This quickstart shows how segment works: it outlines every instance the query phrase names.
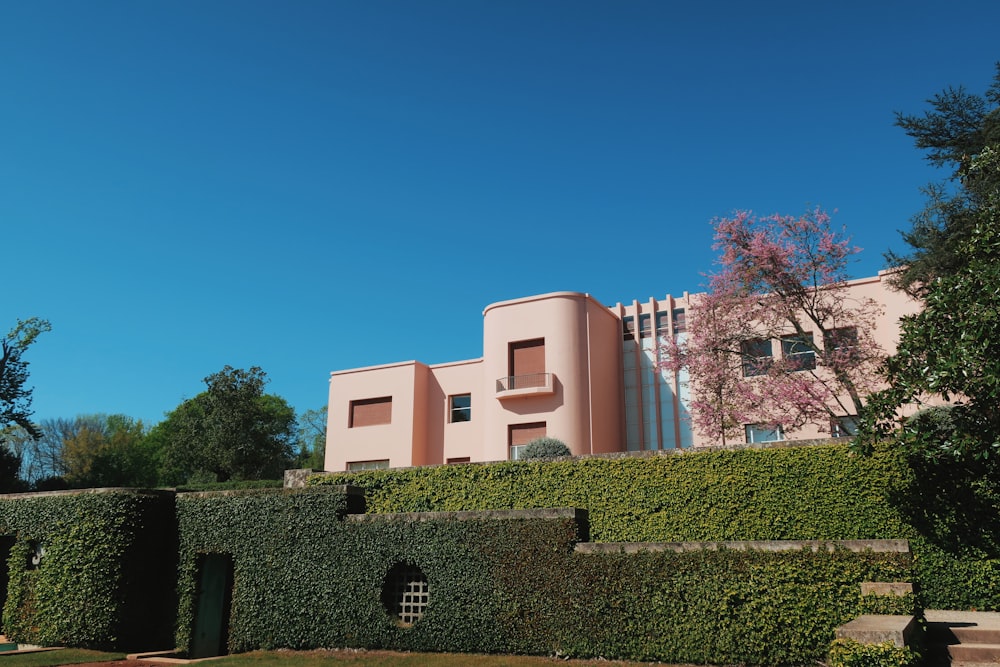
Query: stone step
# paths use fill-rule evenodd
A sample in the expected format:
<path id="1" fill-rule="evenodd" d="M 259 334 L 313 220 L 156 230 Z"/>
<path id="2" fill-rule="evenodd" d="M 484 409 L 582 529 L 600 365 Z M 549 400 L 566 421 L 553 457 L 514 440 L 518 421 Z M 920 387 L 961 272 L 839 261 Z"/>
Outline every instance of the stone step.
<path id="1" fill-rule="evenodd" d="M 990 628 L 975 626 L 956 626 L 951 628 L 951 632 L 960 643 L 967 644 L 1000 644 L 1000 628 Z"/>
<path id="2" fill-rule="evenodd" d="M 1000 643 L 977 643 L 973 644 L 954 644 L 947 647 L 948 653 L 953 663 L 958 662 L 967 663 L 971 662 L 988 663 L 995 663 L 1000 662 Z"/>

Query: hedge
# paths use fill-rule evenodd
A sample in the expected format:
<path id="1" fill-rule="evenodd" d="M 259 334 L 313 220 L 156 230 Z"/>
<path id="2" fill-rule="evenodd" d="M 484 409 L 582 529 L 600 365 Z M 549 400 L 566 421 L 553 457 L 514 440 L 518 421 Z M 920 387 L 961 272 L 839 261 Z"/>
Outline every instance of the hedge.
<path id="1" fill-rule="evenodd" d="M 178 646 L 190 647 L 197 595 L 197 566 L 203 553 L 231 554 L 234 570 L 228 648 L 233 652 L 284 647 L 302 649 L 333 646 L 423 651 L 534 653 L 663 661 L 762 664 L 806 663 L 823 657 L 838 626 L 866 610 L 859 584 L 863 581 L 907 581 L 913 577 L 910 554 L 794 551 L 781 553 L 725 551 L 578 554 L 573 547 L 588 531 L 570 511 L 489 515 L 375 515 L 344 517 L 351 501 L 344 487 L 321 487 L 264 492 L 184 494 L 178 497 L 177 513 L 180 530 L 180 592 Z M 382 593 L 386 577 L 400 563 L 418 567 L 428 578 L 431 600 L 424 616 L 410 627 L 402 627 L 383 606 Z"/>
<path id="2" fill-rule="evenodd" d="M 930 608 L 1000 609 L 1000 504 L 987 475 L 973 465 L 929 465 L 907 458 L 897 450 L 882 446 L 869 456 L 854 455 L 845 444 L 566 460 L 549 462 L 511 462 L 325 474 L 309 478 L 310 485 L 349 484 L 364 487 L 371 512 L 444 511 L 569 506 L 588 508 L 594 541 L 658 541 L 785 539 L 910 539 L 916 556 L 917 576 L 923 587 L 923 602 Z"/>
<path id="3" fill-rule="evenodd" d="M 176 535 L 173 517 L 173 494 L 122 490 L 97 490 L 0 496 L 0 535 L 8 536 L 10 550 L 7 566 L 9 580 L 3 612 L 3 630 L 10 640 L 21 643 L 99 648 L 161 648 L 171 646 L 174 604 L 174 574 L 176 570 Z M 36 568 L 30 561 L 38 546 L 45 550 Z"/>

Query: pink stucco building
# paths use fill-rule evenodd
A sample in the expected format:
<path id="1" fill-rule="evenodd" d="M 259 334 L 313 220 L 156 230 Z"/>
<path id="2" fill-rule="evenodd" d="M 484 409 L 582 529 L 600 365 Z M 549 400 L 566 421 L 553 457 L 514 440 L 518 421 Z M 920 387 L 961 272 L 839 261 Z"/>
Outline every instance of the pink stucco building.
<path id="1" fill-rule="evenodd" d="M 483 354 L 482 358 L 431 365 L 410 361 L 331 373 L 325 467 L 329 471 L 515 459 L 523 445 L 544 434 L 564 441 L 575 455 L 691 447 L 711 445 L 692 430 L 687 411 L 688 377 L 658 368 L 659 341 L 668 336 L 683 336 L 691 301 L 689 294 L 607 307 L 585 293 L 558 292 L 490 304 L 483 311 Z M 899 317 L 915 311 L 916 305 L 900 293 L 889 289 L 882 275 L 849 282 L 850 296 L 869 297 L 883 306 L 874 335 L 888 354 L 895 350 Z M 838 436 L 838 432 L 808 427 L 793 434 L 767 434 L 747 425 L 747 440 Z"/>

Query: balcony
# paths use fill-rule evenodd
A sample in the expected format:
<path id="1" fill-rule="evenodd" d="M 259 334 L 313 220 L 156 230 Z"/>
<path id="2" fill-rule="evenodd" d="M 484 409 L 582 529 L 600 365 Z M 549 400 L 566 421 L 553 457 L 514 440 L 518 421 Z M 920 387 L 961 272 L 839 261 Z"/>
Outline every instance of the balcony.
<path id="1" fill-rule="evenodd" d="M 501 377 L 496 382 L 497 399 L 503 399 L 544 395 L 550 395 L 554 393 L 554 375 L 550 373 L 535 373 L 535 374 Z"/>

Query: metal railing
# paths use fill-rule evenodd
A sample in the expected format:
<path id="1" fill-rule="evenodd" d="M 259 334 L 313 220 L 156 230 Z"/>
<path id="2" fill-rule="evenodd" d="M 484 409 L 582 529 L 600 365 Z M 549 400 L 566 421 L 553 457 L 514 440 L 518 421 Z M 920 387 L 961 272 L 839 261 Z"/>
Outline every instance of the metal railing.
<path id="1" fill-rule="evenodd" d="M 525 375 L 510 376 L 499 378 L 496 382 L 496 391 L 501 392 L 531 388 L 542 388 L 551 387 L 551 373 L 537 373 Z"/>

